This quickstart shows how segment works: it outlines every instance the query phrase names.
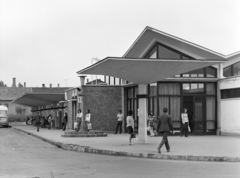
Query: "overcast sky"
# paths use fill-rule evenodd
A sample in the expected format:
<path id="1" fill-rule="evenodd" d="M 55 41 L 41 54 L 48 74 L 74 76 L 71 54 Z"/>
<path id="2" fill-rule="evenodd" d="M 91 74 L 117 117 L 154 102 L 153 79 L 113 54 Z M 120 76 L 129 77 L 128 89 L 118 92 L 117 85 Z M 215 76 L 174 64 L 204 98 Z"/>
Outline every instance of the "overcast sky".
<path id="1" fill-rule="evenodd" d="M 80 85 L 79 79 L 76 72 L 90 65 L 92 58 L 102 59 L 108 56 L 113 56 L 120 57 L 125 53 L 146 26 L 149 26 L 170 34 L 200 45 L 223 54 L 229 54 L 240 50 L 240 0 L 0 0 L 0 80 L 4 81 L 8 86 L 12 86 L 12 78 L 15 77 L 17 82 L 26 83 L 28 87 L 39 87 L 44 83 L 47 87 L 51 83 L 54 87 L 58 84 L 63 87 L 67 86 L 75 87 Z"/>

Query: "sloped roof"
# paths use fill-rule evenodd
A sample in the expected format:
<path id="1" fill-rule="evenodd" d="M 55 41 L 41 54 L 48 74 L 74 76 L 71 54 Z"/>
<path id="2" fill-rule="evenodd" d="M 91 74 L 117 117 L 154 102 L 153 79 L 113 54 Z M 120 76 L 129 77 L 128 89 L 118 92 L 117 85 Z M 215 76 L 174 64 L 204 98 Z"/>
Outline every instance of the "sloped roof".
<path id="1" fill-rule="evenodd" d="M 143 51 L 143 48 L 139 49 L 142 44 L 146 45 L 143 47 L 146 48 L 146 46 L 150 47 L 153 42 L 158 41 L 152 34 L 157 34 L 160 39 L 166 39 L 174 41 L 172 42 L 179 45 L 182 49 L 186 49 L 186 46 L 189 46 L 193 48 L 198 49 L 207 53 L 211 54 L 213 55 L 209 58 L 211 59 L 216 58 L 218 57 L 223 59 L 227 59 L 233 56 L 240 54 L 240 51 L 235 52 L 231 54 L 225 55 L 221 53 L 217 52 L 207 48 L 191 42 L 180 38 L 161 31 L 147 26 L 138 37 L 126 52 L 123 56 L 124 57 L 137 57 L 141 58 L 143 56 L 133 56 L 133 54 L 131 54 L 134 50 L 140 52 L 138 51 Z"/>
<path id="2" fill-rule="evenodd" d="M 12 101 L 11 103 L 13 103 L 27 106 L 31 107 L 44 106 L 52 104 L 56 104 L 57 103 L 60 101 L 64 100 L 64 93 L 40 93 L 32 92 L 30 93 L 26 93 Z"/>
<path id="3" fill-rule="evenodd" d="M 0 87 L 0 100 L 12 100 L 22 95 L 27 92 L 31 92 L 32 90 L 31 88 L 27 88 L 13 87 Z"/>

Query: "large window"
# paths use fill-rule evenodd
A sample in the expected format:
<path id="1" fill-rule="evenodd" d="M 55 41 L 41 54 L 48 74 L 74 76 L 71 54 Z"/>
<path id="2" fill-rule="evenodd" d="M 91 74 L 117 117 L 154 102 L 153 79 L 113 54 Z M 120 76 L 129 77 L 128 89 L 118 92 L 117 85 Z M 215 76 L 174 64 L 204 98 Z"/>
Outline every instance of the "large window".
<path id="1" fill-rule="evenodd" d="M 181 59 L 186 60 L 193 59 L 192 57 L 185 54 L 179 51 L 165 45 L 158 42 L 155 44 L 154 44 L 152 48 L 145 54 L 144 58 L 151 58 L 166 59 Z"/>
<path id="2" fill-rule="evenodd" d="M 238 62 L 236 63 L 224 68 L 223 70 L 223 74 L 226 78 L 227 77 L 233 76 L 240 75 L 240 62 Z"/>
<path id="3" fill-rule="evenodd" d="M 145 58 L 164 59 L 170 59 L 189 60 L 194 60 L 194 58 L 183 53 L 179 51 L 165 45 L 158 42 L 155 44 L 154 44 L 152 48 L 148 51 L 144 57 Z M 195 70 L 182 74 L 180 74 L 173 77 L 193 78 L 216 78 L 217 76 L 217 69 L 213 67 L 208 67 L 204 68 Z M 234 70 L 237 71 L 240 73 L 240 71 L 236 69 Z M 239 64 L 238 69 L 240 69 L 240 65 Z"/>
<path id="4" fill-rule="evenodd" d="M 202 83 L 183 83 L 183 94 L 203 94 L 204 92 L 204 84 Z"/>

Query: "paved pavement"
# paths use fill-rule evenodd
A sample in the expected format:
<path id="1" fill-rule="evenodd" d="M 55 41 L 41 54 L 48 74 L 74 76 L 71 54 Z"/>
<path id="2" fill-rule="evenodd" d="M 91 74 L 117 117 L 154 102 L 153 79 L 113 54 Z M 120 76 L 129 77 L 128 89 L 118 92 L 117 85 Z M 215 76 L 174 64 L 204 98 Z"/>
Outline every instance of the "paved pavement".
<path id="1" fill-rule="evenodd" d="M 228 136 L 192 136 L 186 137 L 174 136 L 170 136 L 169 139 L 171 150 L 171 152 L 167 153 L 165 147 L 162 148 L 162 154 L 157 153 L 157 147 L 160 141 L 161 141 L 161 137 L 148 137 L 148 144 L 138 144 L 137 139 L 133 139 L 133 146 L 128 145 L 129 134 L 110 134 L 106 137 L 71 137 L 69 138 L 65 137 L 61 137 L 64 131 L 60 130 L 54 129 L 49 130 L 44 128 L 37 132 L 36 127 L 32 126 L 28 126 L 23 124 L 12 124 L 12 128 L 24 132 L 41 139 L 66 150 L 109 155 L 128 156 L 146 158 L 177 160 L 202 161 L 217 161 L 236 162 L 240 162 L 240 137 Z"/>

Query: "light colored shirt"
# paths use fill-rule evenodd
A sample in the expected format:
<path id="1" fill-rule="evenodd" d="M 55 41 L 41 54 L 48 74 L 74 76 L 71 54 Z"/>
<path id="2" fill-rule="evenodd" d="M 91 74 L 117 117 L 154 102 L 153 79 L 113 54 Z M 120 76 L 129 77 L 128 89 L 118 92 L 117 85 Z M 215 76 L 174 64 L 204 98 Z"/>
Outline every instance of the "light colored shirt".
<path id="1" fill-rule="evenodd" d="M 82 112 L 81 113 L 77 113 L 76 118 L 78 118 L 76 119 L 81 118 L 81 121 L 83 121 Z"/>
<path id="2" fill-rule="evenodd" d="M 134 128 L 134 120 L 132 116 L 127 116 L 126 121 L 127 119 L 127 127 L 129 126 L 133 126 L 131 127 Z"/>
<path id="3" fill-rule="evenodd" d="M 87 115 L 86 113 L 85 121 L 90 122 L 90 118 L 91 116 L 89 112 Z"/>
<path id="4" fill-rule="evenodd" d="M 123 121 L 123 114 L 117 114 L 118 121 Z"/>
<path id="5" fill-rule="evenodd" d="M 182 113 L 181 115 L 182 119 L 182 123 L 184 123 L 188 122 L 188 114 L 186 113 Z"/>

